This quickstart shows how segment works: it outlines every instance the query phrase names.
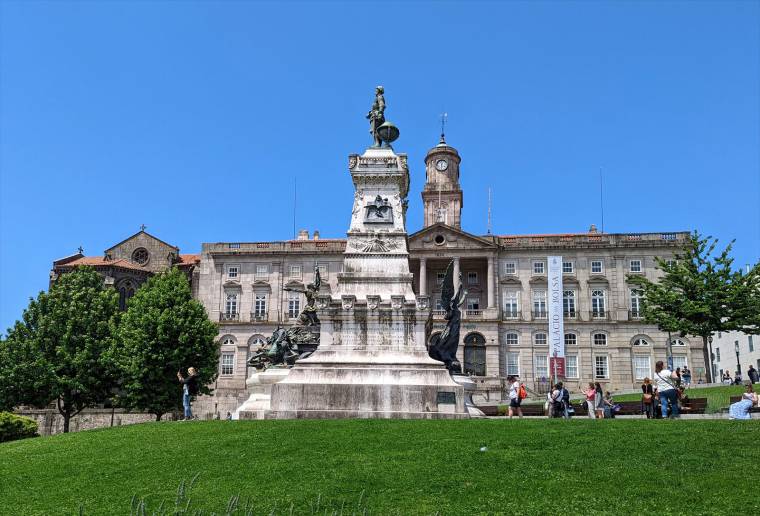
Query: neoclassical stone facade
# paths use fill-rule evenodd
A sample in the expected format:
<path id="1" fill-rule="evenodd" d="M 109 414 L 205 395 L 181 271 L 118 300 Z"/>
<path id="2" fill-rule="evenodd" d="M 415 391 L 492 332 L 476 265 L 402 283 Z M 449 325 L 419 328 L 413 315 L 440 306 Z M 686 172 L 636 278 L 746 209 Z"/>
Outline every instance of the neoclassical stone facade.
<path id="1" fill-rule="evenodd" d="M 572 389 L 593 380 L 614 391 L 633 387 L 653 372 L 655 361 L 666 359 L 667 335 L 641 321 L 638 295 L 626 278 L 634 274 L 657 278 L 655 257 L 670 259 L 688 239 L 688 232 L 602 234 L 593 227 L 586 233 L 545 235 L 479 236 L 461 230 L 463 195 L 459 182 L 461 157 L 444 139 L 425 156 L 426 184 L 423 190 L 424 228 L 408 236 L 410 263 L 416 297 L 429 302 L 433 334 L 446 326 L 440 304 L 440 282 L 451 259 L 468 292 L 464 307 L 459 355 L 465 370 L 475 377 L 481 399 L 494 400 L 503 399 L 506 376 L 516 373 L 534 391 L 543 392 L 548 380 L 547 256 L 563 256 L 563 298 L 566 358 L 566 380 Z M 213 399 L 199 400 L 205 409 L 224 415 L 246 399 L 247 358 L 278 326 L 291 324 L 303 306 L 303 295 L 283 291 L 286 286 L 302 287 L 313 280 L 314 267 L 320 268 L 324 292 L 333 291 L 342 270 L 346 239 L 322 239 L 303 230 L 297 240 L 270 242 L 236 242 L 203 244 L 195 291 L 213 320 L 219 322 L 220 372 Z M 673 345 L 674 362 L 691 366 L 696 381 L 705 373 L 699 341 L 680 337 Z"/>

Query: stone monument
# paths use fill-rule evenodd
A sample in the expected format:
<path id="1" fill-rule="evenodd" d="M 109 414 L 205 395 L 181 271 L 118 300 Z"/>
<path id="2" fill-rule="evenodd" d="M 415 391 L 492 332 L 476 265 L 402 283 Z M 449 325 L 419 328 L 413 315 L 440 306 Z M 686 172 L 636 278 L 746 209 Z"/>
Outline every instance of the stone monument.
<path id="1" fill-rule="evenodd" d="M 355 189 L 350 226 L 347 235 L 343 272 L 338 275 L 336 291 L 328 295 L 319 295 L 316 302 L 321 328 L 319 346 L 310 357 L 297 360 L 287 375 L 271 387 L 270 409 L 265 415 L 269 418 L 468 418 L 463 387 L 455 382 L 444 364 L 430 357 L 426 345 L 425 325 L 430 308 L 426 297 L 417 298 L 413 292 L 407 245 L 406 214 L 409 174 L 406 155 L 395 153 L 389 144 L 399 136 L 399 130 L 384 118 L 385 104 L 382 87 L 377 87 L 374 106 L 368 115 L 374 144 L 361 155 L 349 155 L 349 170 Z"/>

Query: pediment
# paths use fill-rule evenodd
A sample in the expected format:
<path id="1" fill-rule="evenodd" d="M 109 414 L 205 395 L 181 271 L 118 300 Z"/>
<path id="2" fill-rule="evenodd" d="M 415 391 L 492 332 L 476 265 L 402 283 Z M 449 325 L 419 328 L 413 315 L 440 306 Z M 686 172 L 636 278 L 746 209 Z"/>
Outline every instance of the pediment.
<path id="1" fill-rule="evenodd" d="M 504 276 L 500 279 L 500 283 L 504 285 L 518 286 L 522 286 L 522 281 L 516 277 L 512 276 Z"/>
<path id="2" fill-rule="evenodd" d="M 447 248 L 495 250 L 499 247 L 496 244 L 486 238 L 471 234 L 441 223 L 437 223 L 408 236 L 409 250 L 436 249 Z"/>
<path id="3" fill-rule="evenodd" d="M 223 287 L 228 289 L 232 289 L 236 288 L 240 290 L 241 286 L 240 282 L 232 280 L 228 280 L 223 283 Z"/>
<path id="4" fill-rule="evenodd" d="M 285 284 L 285 287 L 292 288 L 301 288 L 301 289 L 305 288 L 303 283 L 302 281 L 294 280 L 290 280 L 289 282 Z"/>

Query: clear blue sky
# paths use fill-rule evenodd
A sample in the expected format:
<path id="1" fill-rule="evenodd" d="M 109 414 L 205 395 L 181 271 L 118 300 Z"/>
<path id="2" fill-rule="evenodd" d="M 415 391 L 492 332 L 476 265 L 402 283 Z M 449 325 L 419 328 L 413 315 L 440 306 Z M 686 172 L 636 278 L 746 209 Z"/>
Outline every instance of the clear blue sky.
<path id="1" fill-rule="evenodd" d="M 605 182 L 605 232 L 698 230 L 727 242 L 734 238 L 737 263 L 755 263 L 760 255 L 759 3 L 722 1 L 681 2 L 324 3 L 192 2 L 1 2 L 0 73 L 1 115 L 0 329 L 10 326 L 37 291 L 46 288 L 52 261 L 82 247 L 93 256 L 147 225 L 148 231 L 189 253 L 199 251 L 202 242 L 287 239 L 292 236 L 293 182 L 298 181 L 297 225 L 330 237 L 345 236 L 352 199 L 346 155 L 363 150 L 370 142 L 365 118 L 376 84 L 386 86 L 387 117 L 402 130 L 395 150 L 408 153 L 413 177 L 408 221 L 412 232 L 420 227 L 424 154 L 438 140 L 440 112 L 449 112 L 447 139 L 462 154 L 463 228 L 474 233 L 486 233 L 487 188 L 494 189 L 493 228 L 499 234 L 583 231 L 600 220 L 598 174 L 603 166 Z M 548 205 L 552 186 L 562 201 Z"/>

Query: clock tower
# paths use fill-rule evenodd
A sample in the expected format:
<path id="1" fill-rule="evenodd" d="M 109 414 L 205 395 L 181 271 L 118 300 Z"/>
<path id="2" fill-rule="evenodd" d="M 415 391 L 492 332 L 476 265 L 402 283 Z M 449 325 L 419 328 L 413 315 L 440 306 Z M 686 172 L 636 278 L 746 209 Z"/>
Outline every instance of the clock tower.
<path id="1" fill-rule="evenodd" d="M 424 227 L 428 227 L 439 222 L 461 230 L 461 210 L 463 206 L 463 196 L 459 181 L 459 167 L 461 159 L 456 149 L 448 145 L 445 140 L 444 134 L 441 134 L 440 142 L 428 152 L 425 158 L 426 170 L 426 181 L 422 194 L 424 210 Z"/>

